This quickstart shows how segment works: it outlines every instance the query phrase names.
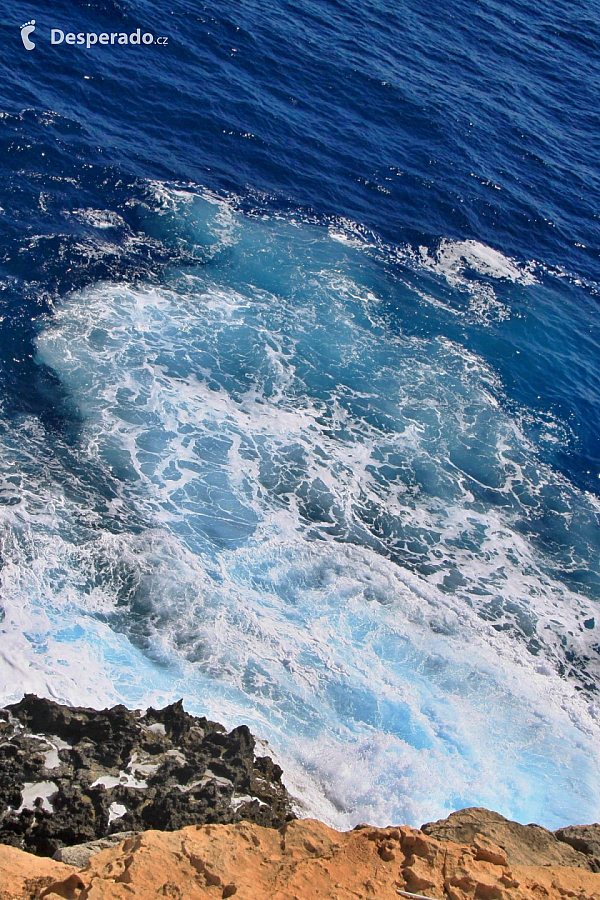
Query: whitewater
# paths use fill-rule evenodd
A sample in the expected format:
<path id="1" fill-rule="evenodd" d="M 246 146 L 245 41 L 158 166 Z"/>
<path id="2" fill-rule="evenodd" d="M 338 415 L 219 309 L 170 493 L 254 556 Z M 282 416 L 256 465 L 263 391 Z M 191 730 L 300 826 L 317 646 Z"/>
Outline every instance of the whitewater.
<path id="1" fill-rule="evenodd" d="M 565 439 L 565 423 L 510 401 L 497 367 L 448 328 L 519 328 L 520 308 L 538 303 L 568 274 L 515 260 L 478 241 L 439 239 L 436 246 L 391 245 L 346 218 L 315 220 L 295 214 L 247 214 L 238 200 L 196 187 L 152 182 L 140 210 L 147 236 L 179 250 L 183 263 L 168 267 L 161 279 L 102 280 L 57 298 L 36 332 L 34 366 L 52 375 L 65 420 L 59 435 L 32 414 L 0 421 L 1 560 L 0 678 L 6 703 L 30 691 L 72 703 L 144 707 L 184 697 L 187 708 L 232 726 L 246 721 L 282 765 L 299 810 L 345 829 L 361 822 L 419 824 L 470 804 L 491 807 L 512 818 L 553 827 L 600 817 L 597 609 L 595 587 L 599 573 L 598 498 L 561 472 L 552 455 Z M 107 253 L 101 236 L 125 223 L 111 210 L 81 208 L 75 214 L 100 234 L 94 253 Z"/>

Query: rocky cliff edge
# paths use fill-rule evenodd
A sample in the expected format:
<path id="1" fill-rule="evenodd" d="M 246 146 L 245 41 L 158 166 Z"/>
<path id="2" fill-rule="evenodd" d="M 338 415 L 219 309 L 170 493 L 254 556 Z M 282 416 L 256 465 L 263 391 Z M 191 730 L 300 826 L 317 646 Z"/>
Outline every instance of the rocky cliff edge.
<path id="1" fill-rule="evenodd" d="M 506 851 L 480 832 L 468 843 L 441 840 L 409 827 L 379 829 L 363 826 L 342 834 L 315 820 L 294 820 L 276 830 L 247 822 L 225 825 L 190 826 L 175 832 L 146 831 L 93 856 L 83 869 L 35 856 L 10 846 L 0 847 L 0 900 L 34 900 L 68 898 L 75 900 L 156 900 L 219 900 L 230 897 L 242 900 L 395 900 L 409 892 L 441 900 L 592 900 L 600 900 L 600 874 L 575 866 L 511 864 Z"/>
<path id="2" fill-rule="evenodd" d="M 293 800 L 283 784 L 281 769 L 267 756 L 256 756 L 257 743 L 245 725 L 228 732 L 220 724 L 186 714 L 180 701 L 161 710 L 131 711 L 121 705 L 107 710 L 73 708 L 29 695 L 0 712 L 0 900 L 38 900 L 61 897 L 70 900 L 112 900 L 166 898 L 173 900 L 268 900 L 386 900 L 403 896 L 441 900 L 600 900 L 600 824 L 575 826 L 551 832 L 536 825 L 521 825 L 483 808 L 464 809 L 418 830 L 405 826 L 380 829 L 365 825 L 341 834 L 314 820 L 295 820 Z"/>

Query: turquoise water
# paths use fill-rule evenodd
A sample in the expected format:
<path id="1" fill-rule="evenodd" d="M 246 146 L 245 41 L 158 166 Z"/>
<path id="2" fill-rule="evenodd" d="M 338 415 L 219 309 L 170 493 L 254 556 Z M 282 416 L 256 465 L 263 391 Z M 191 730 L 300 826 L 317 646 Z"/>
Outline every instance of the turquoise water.
<path id="1" fill-rule="evenodd" d="M 598 83 L 590 64 L 598 11 L 572 12 L 487 3 L 424 14 L 410 5 L 365 4 L 353 12 L 333 2 L 282 7 L 193 8 L 98 2 L 75 12 L 60 4 L 26 14 L 38 22 L 35 51 L 22 51 L 17 24 L 1 69 L 6 91 L 0 127 L 1 316 L 0 329 L 0 693 L 5 702 L 31 690 L 72 703 L 148 705 L 184 696 L 186 707 L 232 725 L 247 721 L 281 763 L 300 810 L 344 828 L 364 821 L 421 823 L 466 805 L 485 805 L 517 819 L 555 826 L 598 819 L 599 394 L 595 122 Z M 53 26 L 80 30 L 135 26 L 142 19 L 173 39 L 166 49 L 51 47 L 44 35 Z"/>

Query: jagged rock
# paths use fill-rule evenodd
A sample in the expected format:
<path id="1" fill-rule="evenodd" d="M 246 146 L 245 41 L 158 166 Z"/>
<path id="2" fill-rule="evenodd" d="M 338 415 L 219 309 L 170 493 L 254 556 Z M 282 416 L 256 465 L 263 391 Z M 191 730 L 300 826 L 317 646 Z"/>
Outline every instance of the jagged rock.
<path id="1" fill-rule="evenodd" d="M 25 854 L 10 847 L 0 848 L 0 900 L 22 900 L 68 898 L 72 900 L 155 900 L 160 897 L 175 900 L 335 900 L 397 900 L 401 891 L 417 893 L 442 900 L 596 900 L 600 895 L 600 875 L 577 868 L 509 865 L 501 850 L 483 836 L 476 845 L 441 842 L 409 827 L 377 829 L 366 826 L 341 834 L 314 820 L 294 820 L 277 831 L 245 822 L 232 825 L 208 825 L 167 833 L 152 831 L 140 834 L 92 857 L 84 869 L 76 869 Z M 30 878 L 24 877 L 30 860 Z"/>
<path id="2" fill-rule="evenodd" d="M 600 872 L 600 824 L 595 823 L 590 825 L 571 826 L 559 829 L 554 833 L 557 838 L 573 847 L 575 850 L 588 856 L 593 871 Z"/>
<path id="3" fill-rule="evenodd" d="M 492 841 L 506 853 L 508 863 L 512 865 L 559 866 L 577 867 L 591 871 L 600 871 L 597 867 L 597 862 L 593 855 L 587 855 L 588 850 L 582 852 L 583 842 L 578 846 L 535 824 L 523 825 L 509 820 L 498 813 L 482 808 L 467 808 L 451 814 L 447 819 L 424 824 L 421 831 L 437 840 L 463 843 L 472 843 L 481 835 Z"/>
<path id="4" fill-rule="evenodd" d="M 119 706 L 103 711 L 68 707 L 28 694 L 20 702 L 0 711 L 0 841 L 49 857 L 62 847 L 92 842 L 122 831 L 142 831 L 150 828 L 173 830 L 196 823 L 229 823 L 247 819 L 269 827 L 278 827 L 293 817 L 290 797 L 281 780 L 282 770 L 268 757 L 255 757 L 255 740 L 246 725 L 228 732 L 219 724 L 186 713 L 181 700 L 161 710 L 150 709 L 144 714 Z"/>

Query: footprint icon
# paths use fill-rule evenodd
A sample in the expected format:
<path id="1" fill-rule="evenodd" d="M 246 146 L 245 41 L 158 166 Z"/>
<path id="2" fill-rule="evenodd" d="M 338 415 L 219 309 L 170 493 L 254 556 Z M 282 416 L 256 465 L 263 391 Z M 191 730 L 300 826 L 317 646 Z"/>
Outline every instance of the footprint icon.
<path id="1" fill-rule="evenodd" d="M 28 50 L 33 50 L 36 46 L 34 42 L 29 39 L 29 37 L 35 30 L 35 20 L 31 20 L 31 21 L 24 24 L 21 28 L 21 35 L 24 47 Z"/>

